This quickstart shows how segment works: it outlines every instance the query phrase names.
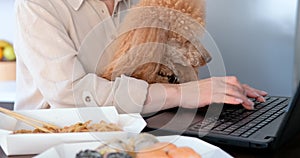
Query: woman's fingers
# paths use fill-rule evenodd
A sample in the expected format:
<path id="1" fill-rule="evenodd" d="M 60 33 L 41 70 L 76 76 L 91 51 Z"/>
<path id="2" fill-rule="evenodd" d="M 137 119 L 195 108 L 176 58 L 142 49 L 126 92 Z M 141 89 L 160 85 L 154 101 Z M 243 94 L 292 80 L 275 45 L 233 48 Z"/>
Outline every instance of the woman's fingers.
<path id="1" fill-rule="evenodd" d="M 228 95 L 232 95 L 242 100 L 244 100 L 243 101 L 242 105 L 246 108 L 249 109 L 253 109 L 253 107 L 254 103 L 250 100 L 249 101 L 248 97 L 253 98 L 260 102 L 265 102 L 265 100 L 264 96 L 268 95 L 268 93 L 264 91 L 263 91 L 253 88 L 246 84 L 240 84 L 239 80 L 234 76 L 229 76 L 224 79 L 226 79 L 226 83 L 227 85 L 231 85 L 233 87 L 227 86 L 227 87 L 234 91 L 227 90 L 228 94 Z M 233 88 L 234 87 L 236 88 Z"/>
<path id="2" fill-rule="evenodd" d="M 236 100 L 240 101 L 241 102 L 237 104 L 242 104 L 245 108 L 250 110 L 254 109 L 254 102 L 248 99 L 248 97 L 255 98 L 262 102 L 264 101 L 264 97 L 263 99 L 262 95 L 266 95 L 265 94 L 245 84 L 245 85 L 240 84 L 239 80 L 234 76 L 228 76 L 230 77 L 226 77 L 222 79 L 225 80 L 224 84 L 226 84 L 226 94 L 225 94 L 228 99 L 226 103 L 232 104 L 236 104 L 237 103 Z"/>
<path id="3" fill-rule="evenodd" d="M 226 96 L 231 97 L 232 97 L 236 100 L 240 100 L 240 103 L 238 104 L 242 104 L 246 109 L 253 109 L 254 103 L 250 100 L 248 98 L 243 92 L 244 91 L 240 91 L 239 88 L 233 85 L 227 85 Z M 231 101 L 233 102 L 229 102 L 227 103 L 234 104 L 234 101 L 230 100 Z"/>
<path id="4" fill-rule="evenodd" d="M 255 99 L 260 102 L 265 102 L 266 101 L 264 97 L 262 96 L 260 96 Z"/>
<path id="5" fill-rule="evenodd" d="M 213 102 L 222 103 L 224 103 L 236 105 L 241 105 L 245 108 L 249 110 L 253 110 L 255 108 L 253 107 L 254 103 L 253 102 L 247 99 L 245 100 L 239 98 L 235 96 L 226 95 L 224 96 L 225 95 L 221 96 L 218 98 L 216 97 Z"/>
<path id="6" fill-rule="evenodd" d="M 245 84 L 242 85 L 246 90 L 250 90 L 255 92 L 259 95 L 261 96 L 265 96 L 269 94 L 268 93 L 264 91 L 260 90 L 254 88 L 249 86 L 250 85 Z"/>
<path id="7" fill-rule="evenodd" d="M 212 103 L 225 103 L 238 105 L 241 104 L 245 108 L 249 110 L 254 109 L 254 105 L 253 101 L 249 100 L 249 97 L 254 98 L 258 101 L 263 102 L 265 101 L 264 96 L 268 95 L 266 92 L 258 90 L 249 86 L 245 84 L 240 84 L 239 80 L 233 76 L 229 77 L 214 77 L 198 81 L 181 84 L 181 90 L 184 97 L 181 97 L 181 106 L 189 108 L 202 107 Z M 186 96 L 183 94 L 188 94 Z M 194 85 L 197 84 L 198 86 Z"/>
<path id="8" fill-rule="evenodd" d="M 215 83 L 211 83 L 214 85 L 212 91 L 212 100 L 211 102 L 223 103 L 234 104 L 241 104 L 247 109 L 253 109 L 253 107 L 254 103 L 250 100 L 248 98 L 246 95 L 244 88 L 239 83 L 237 79 L 233 77 L 222 77 L 218 78 L 213 78 L 211 81 Z"/>
<path id="9" fill-rule="evenodd" d="M 238 77 L 233 76 L 229 76 L 225 78 L 226 82 L 227 85 L 231 85 L 236 87 L 237 89 L 235 90 L 237 90 L 242 94 L 246 95 L 246 92 L 244 87 L 242 86 L 237 78 Z"/>
<path id="10" fill-rule="evenodd" d="M 245 87 L 246 94 L 248 97 L 255 98 L 257 101 L 261 102 L 265 102 L 265 100 L 264 96 L 268 95 L 268 93 L 264 91 L 263 91 L 253 88 L 246 84 L 243 84 L 244 89 Z"/>

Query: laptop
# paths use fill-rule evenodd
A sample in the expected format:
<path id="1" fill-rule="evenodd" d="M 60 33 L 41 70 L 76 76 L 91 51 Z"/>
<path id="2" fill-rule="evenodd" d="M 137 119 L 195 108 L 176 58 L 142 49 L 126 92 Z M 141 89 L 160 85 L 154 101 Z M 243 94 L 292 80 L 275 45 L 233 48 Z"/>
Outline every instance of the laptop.
<path id="1" fill-rule="evenodd" d="M 242 106 L 211 104 L 208 108 L 190 109 L 176 108 L 163 111 L 153 116 L 146 118 L 147 126 L 150 132 L 156 135 L 174 134 L 178 134 L 196 137 L 200 138 L 211 143 L 227 145 L 250 148 L 265 149 L 275 149 L 296 135 L 300 130 L 299 121 L 300 123 L 300 88 L 298 85 L 298 89 L 292 98 L 286 97 L 268 96 L 265 103 L 260 103 L 255 101 L 255 110 L 245 110 Z M 219 107 L 223 107 L 219 116 L 218 113 Z M 217 115 L 207 115 L 207 113 L 213 113 L 217 113 Z"/>
<path id="2" fill-rule="evenodd" d="M 300 64 L 300 46 L 296 46 L 295 61 L 295 75 L 296 77 L 295 82 L 294 93 L 292 97 L 267 96 L 265 103 L 260 103 L 254 100 L 255 104 L 255 110 L 246 110 L 241 106 L 222 104 L 212 104 L 205 108 L 194 109 L 174 108 L 159 112 L 150 116 L 144 116 L 147 123 L 147 132 L 157 135 L 177 134 L 201 138 L 206 141 L 215 144 L 227 145 L 239 147 L 258 149 L 276 149 L 291 139 L 297 134 L 300 133 L 300 85 L 299 80 L 300 76 L 299 72 Z M 300 32 L 298 28 L 297 36 L 297 40 L 300 40 Z M 299 43 L 299 41 L 294 43 Z"/>

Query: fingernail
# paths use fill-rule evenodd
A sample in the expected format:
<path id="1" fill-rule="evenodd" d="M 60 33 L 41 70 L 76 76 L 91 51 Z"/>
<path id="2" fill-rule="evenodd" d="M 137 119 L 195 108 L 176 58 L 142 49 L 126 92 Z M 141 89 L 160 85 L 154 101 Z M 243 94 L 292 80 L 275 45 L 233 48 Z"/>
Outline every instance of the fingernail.
<path id="1" fill-rule="evenodd" d="M 252 107 L 254 107 L 254 102 L 249 99 L 248 100 L 251 104 Z"/>
<path id="2" fill-rule="evenodd" d="M 266 99 L 265 98 L 261 96 L 261 97 L 263 100 L 263 102 L 266 102 Z"/>
<path id="3" fill-rule="evenodd" d="M 268 93 L 264 91 L 260 91 L 265 95 L 269 94 Z"/>
<path id="4" fill-rule="evenodd" d="M 254 110 L 254 103 L 252 102 L 249 106 L 250 110 Z"/>
<path id="5" fill-rule="evenodd" d="M 242 100 L 238 98 L 234 99 L 239 103 L 241 103 L 239 104 L 243 103 L 243 100 Z"/>
<path id="6" fill-rule="evenodd" d="M 251 110 L 254 110 L 255 109 L 254 106 L 250 106 Z"/>

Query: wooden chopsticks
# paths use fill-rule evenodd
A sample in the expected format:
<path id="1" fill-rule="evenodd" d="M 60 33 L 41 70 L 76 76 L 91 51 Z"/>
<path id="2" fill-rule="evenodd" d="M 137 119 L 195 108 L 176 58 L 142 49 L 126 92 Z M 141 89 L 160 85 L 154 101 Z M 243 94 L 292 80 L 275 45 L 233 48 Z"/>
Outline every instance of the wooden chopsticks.
<path id="1" fill-rule="evenodd" d="M 61 128 L 57 126 L 49 123 L 38 120 L 25 116 L 13 111 L 0 107 L 0 112 L 1 112 L 17 119 L 23 122 L 40 130 L 47 133 L 54 133 L 52 132 L 46 128 L 45 128 L 41 126 L 40 125 L 46 126 L 51 128 L 56 129 Z M 36 123 L 41 124 L 39 125 L 35 124 Z"/>

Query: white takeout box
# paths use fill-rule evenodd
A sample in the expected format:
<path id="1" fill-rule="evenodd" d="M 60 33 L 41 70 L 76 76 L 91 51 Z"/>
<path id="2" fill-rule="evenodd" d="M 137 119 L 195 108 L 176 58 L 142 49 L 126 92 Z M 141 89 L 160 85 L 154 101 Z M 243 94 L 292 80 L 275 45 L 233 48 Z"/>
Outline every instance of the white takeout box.
<path id="1" fill-rule="evenodd" d="M 111 123 L 117 123 L 124 131 L 106 132 L 90 132 L 68 133 L 62 133 L 18 134 L 11 134 L 13 130 L 24 129 L 32 130 L 34 128 L 5 114 L 0 113 L 0 144 L 6 155 L 23 155 L 38 154 L 53 146 L 64 143 L 89 142 L 93 141 L 106 140 L 114 138 L 125 138 L 140 133 L 146 125 L 146 123 L 140 114 L 118 114 L 115 108 L 111 106 L 112 107 L 92 107 L 78 108 L 56 109 L 27 110 L 22 111 L 18 111 L 18 113 L 43 121 L 57 125 L 61 127 L 73 125 L 78 122 L 84 122 L 92 119 L 91 125 L 93 123 L 98 123 L 102 120 Z"/>
<path id="2" fill-rule="evenodd" d="M 184 136 L 172 135 L 174 136 L 163 136 L 157 137 L 159 141 L 164 142 L 169 142 L 174 144 L 179 147 L 187 146 L 193 149 L 204 158 L 233 158 L 229 154 L 220 149 L 220 148 L 205 142 L 197 138 Z M 53 147 L 38 155 L 33 158 L 71 158 L 75 158 L 76 154 L 82 150 L 91 149 L 91 150 L 95 149 L 102 144 L 100 143 L 102 142 L 90 142 L 86 143 L 81 143 L 63 144 Z"/>

